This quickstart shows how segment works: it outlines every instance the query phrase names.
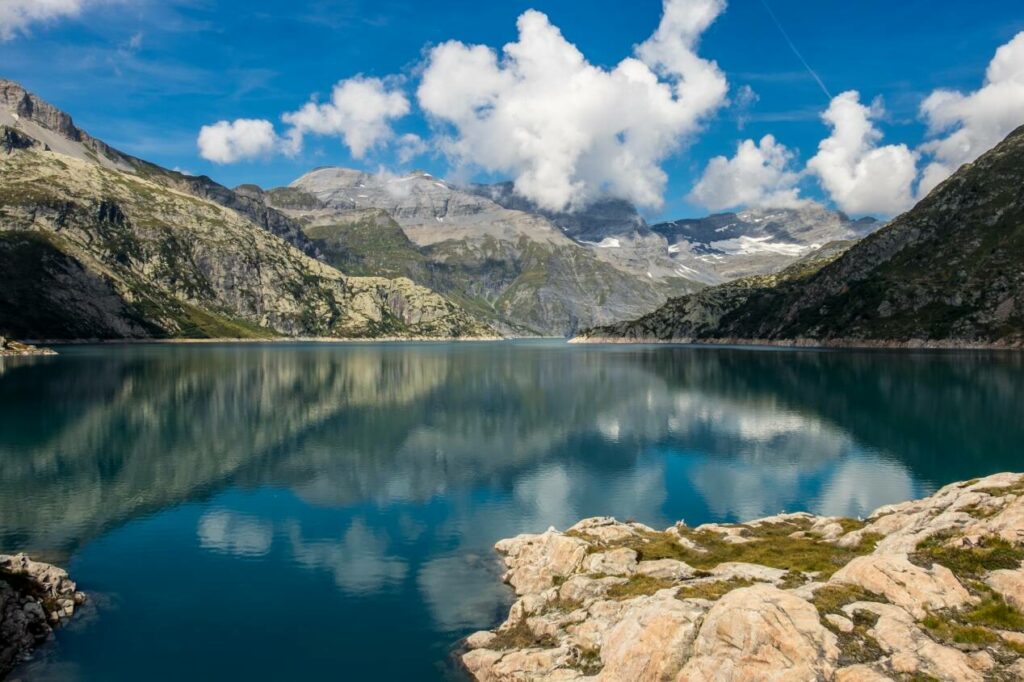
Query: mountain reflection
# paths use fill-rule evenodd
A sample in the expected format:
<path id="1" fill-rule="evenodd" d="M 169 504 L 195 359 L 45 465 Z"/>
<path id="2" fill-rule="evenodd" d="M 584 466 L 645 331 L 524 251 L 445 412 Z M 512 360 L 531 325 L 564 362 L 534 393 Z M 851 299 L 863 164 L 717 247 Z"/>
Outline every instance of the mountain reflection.
<path id="1" fill-rule="evenodd" d="M 285 487 L 309 504 L 326 507 L 428 503 L 442 498 L 450 508 L 430 533 L 478 537 L 483 547 L 510 531 L 568 524 L 583 514 L 608 513 L 664 525 L 680 515 L 693 522 L 744 517 L 797 508 L 857 514 L 953 480 L 1015 467 L 1024 438 L 1024 370 L 1018 355 L 835 353 L 672 348 L 570 348 L 545 343 L 453 346 L 292 346 L 71 348 L 59 358 L 4 364 L 0 376 L 0 523 L 3 548 L 63 553 L 129 519 L 230 488 Z M 368 580 L 402 580 L 406 567 L 388 556 L 373 528 L 353 525 L 332 545 L 305 538 L 299 526 L 283 530 L 300 564 L 329 567 L 340 586 L 358 587 Z M 272 532 L 259 521 L 223 515 L 204 518 L 197 535 L 204 547 L 258 556 L 268 550 Z M 473 503 L 461 499 L 476 490 L 496 491 L 517 510 L 508 523 L 474 524 Z M 419 573 L 427 592 L 441 590 L 451 571 L 443 562 Z"/>

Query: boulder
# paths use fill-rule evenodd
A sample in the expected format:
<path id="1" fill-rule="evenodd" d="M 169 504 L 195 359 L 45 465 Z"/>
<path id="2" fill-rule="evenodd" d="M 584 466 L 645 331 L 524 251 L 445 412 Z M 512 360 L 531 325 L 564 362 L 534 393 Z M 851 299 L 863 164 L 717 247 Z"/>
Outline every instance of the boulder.
<path id="1" fill-rule="evenodd" d="M 818 611 L 810 603 L 770 585 L 759 585 L 735 590 L 721 598 L 708 612 L 693 645 L 693 655 L 676 678 L 677 682 L 717 682 L 722 680 L 767 681 L 827 679 L 833 675 L 839 655 L 836 637 L 822 625 Z"/>
<path id="2" fill-rule="evenodd" d="M 924 618 L 929 610 L 933 610 L 963 606 L 971 601 L 971 596 L 949 569 L 935 564 L 930 570 L 913 565 L 905 556 L 877 554 L 855 558 L 832 576 L 830 583 L 855 585 L 873 593 L 883 595 L 888 601 L 905 609 L 917 618 Z"/>

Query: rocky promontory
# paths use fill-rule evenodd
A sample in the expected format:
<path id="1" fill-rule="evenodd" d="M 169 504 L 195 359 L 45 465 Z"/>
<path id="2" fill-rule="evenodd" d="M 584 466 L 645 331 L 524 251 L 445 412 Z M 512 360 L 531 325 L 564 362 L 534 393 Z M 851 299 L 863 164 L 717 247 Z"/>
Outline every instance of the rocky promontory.
<path id="1" fill-rule="evenodd" d="M 502 540 L 496 546 L 508 569 L 504 578 L 518 596 L 505 622 L 493 631 L 476 632 L 465 640 L 460 662 L 474 679 L 489 682 L 536 680 L 678 681 L 833 680 L 840 682 L 872 682 L 884 680 L 1020 680 L 1024 672 L 1024 475 L 1006 473 L 946 486 L 926 499 L 881 507 L 864 520 L 791 513 L 739 524 L 676 525 L 663 531 L 610 518 L 587 518 L 564 532 L 554 530 Z"/>
<path id="2" fill-rule="evenodd" d="M 46 348 L 42 348 L 7 339 L 0 335 L 0 357 L 7 356 L 47 355 L 57 355 L 53 350 Z"/>
<path id="3" fill-rule="evenodd" d="M 20 662 L 27 658 L 35 648 L 49 638 L 54 628 L 73 615 L 77 606 L 85 602 L 85 594 L 77 591 L 77 587 L 64 570 L 46 563 L 34 561 L 23 554 L 13 555 L 0 555 L 0 678 L 4 677 Z"/>

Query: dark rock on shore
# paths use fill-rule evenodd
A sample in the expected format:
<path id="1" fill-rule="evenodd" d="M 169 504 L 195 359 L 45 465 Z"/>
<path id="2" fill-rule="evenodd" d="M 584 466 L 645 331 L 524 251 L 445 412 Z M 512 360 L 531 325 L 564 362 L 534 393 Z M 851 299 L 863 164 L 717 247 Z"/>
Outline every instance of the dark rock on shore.
<path id="1" fill-rule="evenodd" d="M 46 563 L 34 561 L 23 554 L 13 555 L 0 555 L 0 678 L 4 677 L 19 663 L 28 658 L 35 649 L 49 638 L 54 628 L 73 616 L 76 607 L 84 603 L 86 598 L 64 570 Z"/>

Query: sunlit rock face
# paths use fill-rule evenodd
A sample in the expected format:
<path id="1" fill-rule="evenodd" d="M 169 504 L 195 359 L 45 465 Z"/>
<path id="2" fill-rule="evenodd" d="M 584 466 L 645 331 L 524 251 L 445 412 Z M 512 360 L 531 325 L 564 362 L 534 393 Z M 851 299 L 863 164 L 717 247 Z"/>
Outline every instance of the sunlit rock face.
<path id="1" fill-rule="evenodd" d="M 517 594 L 506 621 L 492 631 L 476 632 L 464 640 L 463 667 L 476 681 L 501 682 L 521 679 L 618 681 L 881 680 L 911 676 L 950 680 L 1015 679 L 1021 670 L 1018 637 L 1024 618 L 1016 606 L 1024 576 L 1024 474 L 1004 473 L 946 486 L 930 497 L 879 508 L 864 521 L 799 513 L 777 515 L 740 524 L 706 524 L 693 528 L 680 523 L 660 532 L 642 524 L 605 517 L 585 519 L 563 532 L 551 528 L 540 534 L 521 534 L 494 545 L 508 569 L 503 578 Z M 672 561 L 690 570 L 662 573 L 643 567 Z M 963 647 L 968 636 L 976 646 Z"/>

